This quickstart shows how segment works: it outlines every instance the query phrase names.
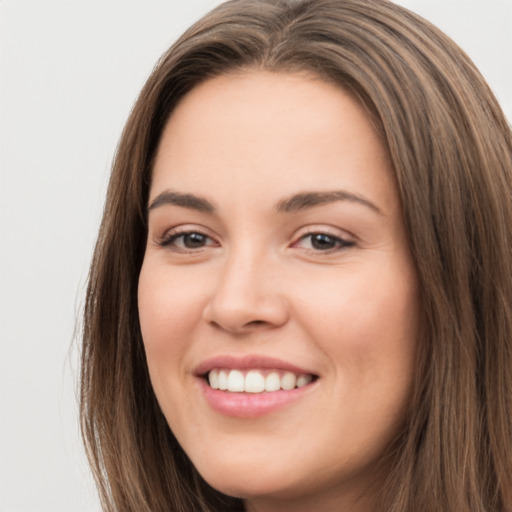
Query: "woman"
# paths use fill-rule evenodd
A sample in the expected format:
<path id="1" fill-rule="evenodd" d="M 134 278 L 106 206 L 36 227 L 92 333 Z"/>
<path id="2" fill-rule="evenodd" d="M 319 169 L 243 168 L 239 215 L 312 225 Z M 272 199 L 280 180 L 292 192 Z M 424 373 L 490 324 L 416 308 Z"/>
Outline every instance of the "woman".
<path id="1" fill-rule="evenodd" d="M 233 1 L 221 5 L 187 31 L 161 60 L 142 91 L 123 133 L 110 183 L 106 208 L 91 270 L 85 318 L 82 382 L 82 429 L 105 509 L 128 511 L 201 510 L 512 511 L 512 263 L 512 140 L 509 126 L 487 85 L 461 50 L 435 28 L 403 8 L 383 0 Z"/>

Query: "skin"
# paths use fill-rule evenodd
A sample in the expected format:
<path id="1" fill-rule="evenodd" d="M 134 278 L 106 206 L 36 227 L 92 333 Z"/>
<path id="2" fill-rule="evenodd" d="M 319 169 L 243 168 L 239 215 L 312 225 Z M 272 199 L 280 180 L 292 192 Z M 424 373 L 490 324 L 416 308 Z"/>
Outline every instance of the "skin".
<path id="1" fill-rule="evenodd" d="M 147 247 L 139 281 L 139 314 L 153 388 L 172 431 L 205 480 L 224 493 L 245 498 L 248 511 L 372 510 L 371 499 L 379 483 L 375 468 L 384 451 L 400 430 L 409 400 L 418 332 L 419 290 L 388 155 L 364 108 L 348 93 L 313 76 L 250 70 L 211 79 L 191 91 L 176 108 L 163 131 L 152 175 L 149 204 L 168 190 L 206 199 L 216 211 L 203 211 L 192 204 L 178 205 L 163 201 L 150 208 Z M 255 418 L 233 418 L 214 411 L 205 399 L 193 370 L 205 359 L 224 354 L 239 356 L 254 354 L 277 358 L 308 370 L 319 377 L 299 399 L 271 413 Z M 341 191 L 356 195 L 361 201 L 343 198 L 287 211 L 276 210 L 276 205 L 297 193 Z M 204 233 L 194 247 L 189 236 L 161 243 L 180 231 Z M 323 247 L 311 233 L 326 233 Z"/>

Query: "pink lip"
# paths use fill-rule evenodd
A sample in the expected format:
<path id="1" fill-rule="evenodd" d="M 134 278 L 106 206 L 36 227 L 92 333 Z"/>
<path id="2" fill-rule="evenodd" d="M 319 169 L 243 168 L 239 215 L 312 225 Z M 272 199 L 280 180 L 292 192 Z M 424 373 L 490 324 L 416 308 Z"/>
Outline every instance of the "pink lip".
<path id="1" fill-rule="evenodd" d="M 318 385 L 318 379 L 305 386 L 287 391 L 283 390 L 259 393 L 240 393 L 217 390 L 210 387 L 204 377 L 211 369 L 222 368 L 243 370 L 254 369 L 272 369 L 288 371 L 298 374 L 315 374 L 308 370 L 277 359 L 256 355 L 250 355 L 239 357 L 224 355 L 209 359 L 201 363 L 194 371 L 202 394 L 212 409 L 223 415 L 236 418 L 252 418 L 268 414 L 290 405 L 313 390 Z"/>
<path id="2" fill-rule="evenodd" d="M 204 379 L 198 379 L 202 393 L 209 405 L 217 412 L 223 415 L 238 418 L 252 418 L 269 414 L 275 411 L 293 403 L 311 391 L 316 387 L 318 380 L 312 383 L 302 387 L 287 391 L 281 390 L 272 392 L 254 393 L 239 393 L 216 390 L 210 387 Z"/>
<path id="3" fill-rule="evenodd" d="M 259 355 L 249 355 L 241 357 L 226 355 L 222 355 L 207 360 L 203 362 L 194 370 L 194 374 L 198 376 L 203 376 L 211 370 L 217 368 L 225 368 L 242 370 L 253 369 L 274 369 L 292 372 L 298 374 L 315 374 L 308 370 L 288 363 L 281 360 Z"/>

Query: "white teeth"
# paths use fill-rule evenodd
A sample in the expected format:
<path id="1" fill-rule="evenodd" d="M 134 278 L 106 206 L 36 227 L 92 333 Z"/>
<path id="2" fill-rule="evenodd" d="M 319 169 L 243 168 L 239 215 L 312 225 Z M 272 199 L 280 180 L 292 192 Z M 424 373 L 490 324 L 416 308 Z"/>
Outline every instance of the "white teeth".
<path id="1" fill-rule="evenodd" d="M 219 389 L 222 390 L 227 390 L 228 388 L 228 375 L 226 371 L 222 370 L 219 373 L 218 381 Z"/>
<path id="2" fill-rule="evenodd" d="M 282 374 L 276 371 L 272 371 L 265 376 L 260 370 L 250 370 L 245 374 L 239 370 L 222 370 L 212 369 L 208 375 L 208 382 L 213 389 L 217 389 L 225 391 L 236 392 L 256 393 L 277 391 L 281 389 L 286 391 L 302 387 L 312 382 L 313 376 L 309 374 L 303 374 L 297 375 L 292 372 L 286 372 Z"/>
<path id="3" fill-rule="evenodd" d="M 312 376 L 310 375 L 301 375 L 297 377 L 296 384 L 297 388 L 303 387 L 304 386 L 308 384 L 312 381 Z"/>
<path id="4" fill-rule="evenodd" d="M 295 388 L 296 384 L 296 375 L 290 372 L 287 372 L 282 376 L 281 381 L 281 387 L 285 390 L 290 390 Z"/>
<path id="5" fill-rule="evenodd" d="M 230 370 L 228 377 L 228 385 L 227 390 L 233 392 L 241 392 L 245 391 L 244 380 L 244 376 L 241 371 L 235 370 Z"/>
<path id="6" fill-rule="evenodd" d="M 210 386 L 214 389 L 218 389 L 219 387 L 219 376 L 217 371 L 213 370 L 209 372 L 208 378 Z"/>
<path id="7" fill-rule="evenodd" d="M 276 372 L 270 372 L 265 379 L 265 391 L 270 392 L 279 390 L 281 386 L 280 385 L 280 378 L 278 373 Z"/>
<path id="8" fill-rule="evenodd" d="M 255 370 L 250 370 L 247 374 L 245 378 L 245 392 L 254 393 L 262 393 L 265 389 L 265 379 L 263 375 L 259 372 Z"/>

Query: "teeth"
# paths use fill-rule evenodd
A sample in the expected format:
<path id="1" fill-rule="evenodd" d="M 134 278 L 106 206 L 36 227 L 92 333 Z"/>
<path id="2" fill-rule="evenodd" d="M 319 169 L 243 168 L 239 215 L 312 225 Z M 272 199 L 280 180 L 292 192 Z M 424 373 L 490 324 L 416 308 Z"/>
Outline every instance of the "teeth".
<path id="1" fill-rule="evenodd" d="M 312 381 L 312 376 L 310 375 L 301 375 L 297 377 L 296 384 L 297 388 L 303 387 L 304 386 L 308 384 Z"/>
<path id="2" fill-rule="evenodd" d="M 219 373 L 218 382 L 220 391 L 221 390 L 227 390 L 228 388 L 228 375 L 226 371 L 222 370 Z"/>
<path id="3" fill-rule="evenodd" d="M 219 376 L 218 372 L 214 371 L 211 371 L 208 376 L 209 383 L 212 388 L 215 389 L 219 389 Z"/>
<path id="4" fill-rule="evenodd" d="M 228 383 L 227 390 L 233 392 L 241 392 L 245 391 L 244 380 L 244 375 L 239 370 L 233 370 L 229 372 L 228 379 Z"/>
<path id="5" fill-rule="evenodd" d="M 220 370 L 214 369 L 209 372 L 208 377 L 208 382 L 213 389 L 225 390 L 232 392 L 239 392 L 256 393 L 277 391 L 281 389 L 284 390 L 290 390 L 302 387 L 312 382 L 314 376 L 307 374 L 303 374 L 297 375 L 292 372 L 286 372 L 281 374 L 276 371 L 272 371 L 265 376 L 260 370 L 250 370 L 245 374 L 238 370 Z"/>
<path id="6" fill-rule="evenodd" d="M 290 390 L 295 388 L 296 382 L 296 375 L 290 372 L 286 372 L 281 379 L 281 387 L 285 390 Z"/>
<path id="7" fill-rule="evenodd" d="M 278 373 L 277 372 L 273 372 L 269 374 L 268 374 L 266 378 L 265 379 L 265 391 L 270 392 L 279 390 L 281 388 L 280 383 L 280 378 Z"/>
<path id="8" fill-rule="evenodd" d="M 259 372 L 254 370 L 250 370 L 247 374 L 245 378 L 245 386 L 244 391 L 251 393 L 262 393 L 265 389 L 265 379 L 263 375 Z"/>

